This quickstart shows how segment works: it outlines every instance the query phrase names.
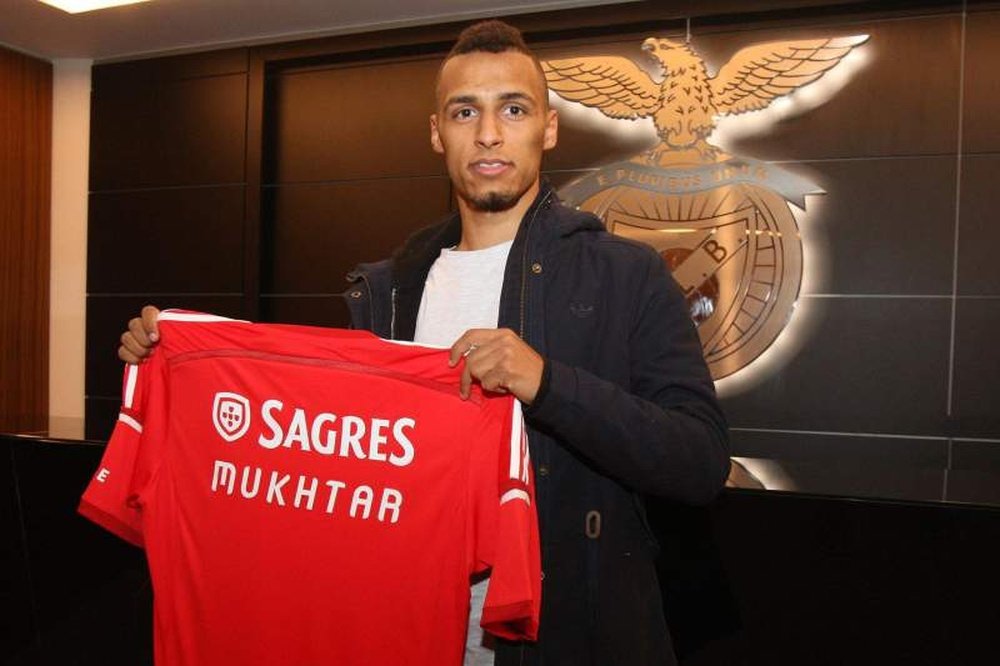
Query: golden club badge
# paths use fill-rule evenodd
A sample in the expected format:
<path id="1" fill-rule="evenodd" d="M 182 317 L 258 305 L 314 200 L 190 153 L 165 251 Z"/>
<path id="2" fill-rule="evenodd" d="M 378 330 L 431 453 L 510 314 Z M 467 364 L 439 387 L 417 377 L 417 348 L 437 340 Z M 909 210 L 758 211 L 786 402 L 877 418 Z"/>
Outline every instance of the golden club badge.
<path id="1" fill-rule="evenodd" d="M 763 43 L 743 48 L 713 76 L 690 43 L 657 38 L 645 39 L 641 48 L 655 59 L 663 75 L 658 81 L 628 58 L 613 56 L 577 57 L 542 61 L 549 88 L 563 99 L 597 109 L 612 119 L 653 119 L 659 144 L 627 160 L 606 165 L 560 189 L 566 203 L 598 214 L 612 233 L 646 242 L 659 252 L 687 297 L 713 377 L 718 379 L 740 371 L 771 345 L 789 321 L 801 284 L 803 256 L 798 226 L 789 204 L 805 209 L 805 194 L 821 193 L 811 182 L 778 166 L 727 154 L 709 141 L 718 117 L 762 110 L 774 100 L 822 77 L 868 36 Z"/>

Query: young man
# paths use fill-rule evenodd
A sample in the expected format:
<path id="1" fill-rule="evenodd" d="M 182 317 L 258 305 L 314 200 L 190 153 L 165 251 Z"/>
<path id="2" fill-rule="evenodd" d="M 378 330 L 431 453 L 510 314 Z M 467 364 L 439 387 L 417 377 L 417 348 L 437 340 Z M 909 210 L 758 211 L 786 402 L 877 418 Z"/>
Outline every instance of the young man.
<path id="1" fill-rule="evenodd" d="M 538 644 L 498 644 L 496 664 L 659 665 L 675 663 L 654 568 L 656 544 L 646 521 L 641 494 L 653 494 L 690 505 L 709 502 L 723 486 L 729 467 L 726 428 L 685 302 L 659 256 L 650 248 L 608 234 L 595 216 L 564 207 L 540 177 L 541 154 L 557 144 L 557 115 L 548 105 L 544 74 L 517 30 L 499 21 L 486 21 L 465 30 L 439 70 L 435 111 L 430 120 L 432 148 L 443 155 L 457 196 L 458 214 L 413 236 L 392 259 L 358 267 L 346 296 L 354 325 L 384 337 L 451 346 L 451 364 L 463 364 L 463 394 L 474 380 L 490 390 L 511 392 L 524 404 L 535 476 L 544 572 L 542 617 Z M 121 359 L 138 363 L 154 340 L 156 310 L 147 307 L 122 338 Z"/>

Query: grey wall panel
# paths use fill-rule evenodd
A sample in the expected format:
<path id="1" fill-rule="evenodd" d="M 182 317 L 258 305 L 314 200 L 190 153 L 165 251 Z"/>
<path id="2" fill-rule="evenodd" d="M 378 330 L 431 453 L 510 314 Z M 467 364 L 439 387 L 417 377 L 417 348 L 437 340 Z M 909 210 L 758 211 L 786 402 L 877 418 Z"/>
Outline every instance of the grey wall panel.
<path id="1" fill-rule="evenodd" d="M 1000 438 L 1000 350 L 1000 297 L 990 298 L 960 298 L 957 303 L 956 320 L 954 389 L 953 400 L 954 428 L 957 436 Z"/>
<path id="2" fill-rule="evenodd" d="M 807 337 L 792 360 L 751 389 L 726 398 L 722 402 L 732 426 L 743 427 L 862 433 L 891 433 L 915 435 L 944 435 L 947 394 L 950 306 L 948 299 L 862 298 L 801 298 L 797 309 L 812 321 Z"/>
<path id="3" fill-rule="evenodd" d="M 1000 246 L 1000 226 L 997 222 L 997 188 L 1000 181 L 1000 154 L 969 155 L 962 159 L 961 188 L 958 239 L 958 267 L 957 284 L 958 294 L 962 296 L 1000 296 L 1000 263 L 997 259 L 997 250 Z"/>

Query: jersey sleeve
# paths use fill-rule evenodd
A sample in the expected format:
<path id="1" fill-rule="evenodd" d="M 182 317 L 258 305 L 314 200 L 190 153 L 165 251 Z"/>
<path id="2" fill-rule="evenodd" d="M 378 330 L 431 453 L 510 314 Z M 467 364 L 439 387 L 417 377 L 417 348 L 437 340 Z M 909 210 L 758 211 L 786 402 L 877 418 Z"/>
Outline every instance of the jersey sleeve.
<path id="1" fill-rule="evenodd" d="M 519 402 L 511 398 L 509 414 L 495 465 L 497 484 L 489 484 L 495 492 L 483 500 L 491 503 L 493 519 L 482 522 L 479 531 L 479 557 L 491 566 L 491 574 L 481 622 L 482 628 L 499 637 L 514 640 L 537 640 L 541 600 L 541 574 L 538 524 L 528 443 Z"/>
<path id="2" fill-rule="evenodd" d="M 116 424 L 101 461 L 82 497 L 78 509 L 80 514 L 132 544 L 143 547 L 142 512 L 138 499 L 143 478 L 149 478 L 140 468 L 146 463 L 141 451 L 145 443 L 147 424 L 155 391 L 153 378 L 160 370 L 158 360 L 155 356 L 140 365 L 127 365 L 123 376 L 122 403 Z"/>

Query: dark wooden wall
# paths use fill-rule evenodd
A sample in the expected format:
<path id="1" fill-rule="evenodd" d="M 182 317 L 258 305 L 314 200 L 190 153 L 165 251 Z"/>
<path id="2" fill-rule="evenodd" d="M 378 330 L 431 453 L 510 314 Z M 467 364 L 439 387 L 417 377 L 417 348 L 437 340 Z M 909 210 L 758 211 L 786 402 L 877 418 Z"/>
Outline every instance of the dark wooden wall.
<path id="1" fill-rule="evenodd" d="M 121 367 L 115 355 L 116 342 L 128 319 L 149 302 L 240 317 L 245 314 L 246 182 L 248 55 L 246 49 L 94 68 L 93 73 L 88 258 L 86 409 L 88 426 L 106 432 L 111 422 L 106 415 L 117 409 Z"/>
<path id="2" fill-rule="evenodd" d="M 0 431 L 36 430 L 46 427 L 48 410 L 48 360 L 52 91 L 52 68 L 50 64 L 0 47 Z"/>
<path id="3" fill-rule="evenodd" d="M 1000 90 L 994 64 L 1000 59 L 1000 11 L 995 3 L 949 2 L 761 2 L 641 3 L 514 17 L 543 58 L 571 52 L 640 55 L 639 46 L 648 35 L 686 37 L 715 68 L 752 42 L 868 33 L 868 61 L 827 103 L 736 141 L 735 154 L 774 162 L 817 183 L 827 194 L 811 198 L 804 233 L 823 249 L 826 277 L 800 293 L 797 309 L 813 322 L 793 360 L 758 385 L 725 398 L 736 456 L 777 461 L 798 488 L 834 494 L 1000 503 L 1000 405 L 1000 264 L 990 258 L 1000 242 L 993 192 L 1000 173 Z M 385 257 L 411 230 L 433 221 L 452 206 L 443 164 L 429 149 L 427 122 L 434 69 L 461 26 L 445 25 L 98 66 L 94 71 L 87 368 L 88 433 L 99 437 L 109 432 L 118 400 L 120 368 L 113 351 L 124 324 L 145 302 L 261 319 L 340 326 L 347 321 L 337 294 L 353 264 Z M 596 131 L 565 117 L 558 145 L 542 166 L 557 187 L 593 168 L 650 147 Z"/>

